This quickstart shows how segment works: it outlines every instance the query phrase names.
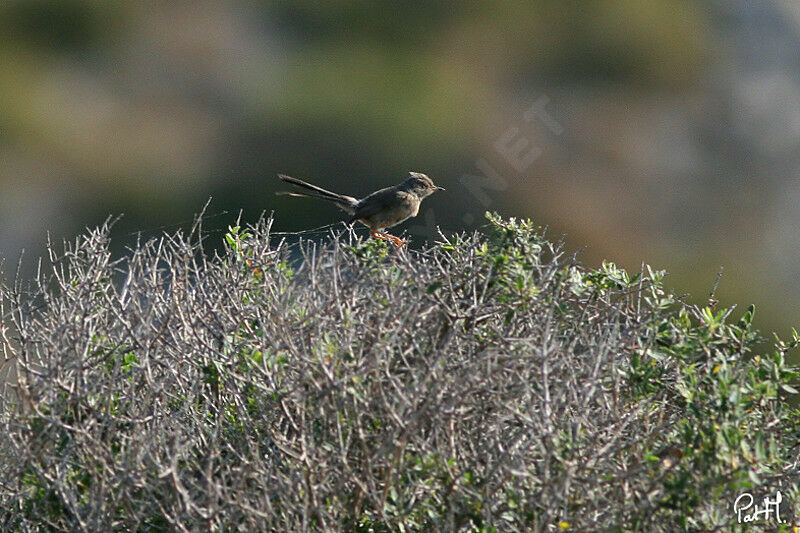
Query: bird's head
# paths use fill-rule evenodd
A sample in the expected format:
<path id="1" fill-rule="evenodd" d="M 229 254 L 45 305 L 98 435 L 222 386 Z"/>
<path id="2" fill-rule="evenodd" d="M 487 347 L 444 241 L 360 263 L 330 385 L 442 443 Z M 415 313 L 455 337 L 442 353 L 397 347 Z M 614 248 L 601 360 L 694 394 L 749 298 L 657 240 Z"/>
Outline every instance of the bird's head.
<path id="1" fill-rule="evenodd" d="M 410 177 L 402 184 L 404 189 L 416 195 L 420 198 L 424 198 L 438 190 L 446 190 L 443 188 L 435 185 L 431 179 L 427 175 L 416 172 L 409 172 Z"/>

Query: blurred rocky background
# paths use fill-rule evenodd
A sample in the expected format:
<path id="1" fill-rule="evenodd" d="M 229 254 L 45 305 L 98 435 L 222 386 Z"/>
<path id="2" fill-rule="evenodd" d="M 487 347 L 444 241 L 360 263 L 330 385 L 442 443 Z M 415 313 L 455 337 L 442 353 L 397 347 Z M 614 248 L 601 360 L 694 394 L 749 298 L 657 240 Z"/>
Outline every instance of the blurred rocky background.
<path id="1" fill-rule="evenodd" d="M 186 226 L 210 195 L 209 224 L 231 224 L 241 208 L 245 222 L 274 209 L 277 230 L 294 231 L 337 221 L 336 207 L 274 195 L 280 171 L 356 196 L 402 180 L 410 169 L 428 173 L 449 191 L 428 199 L 419 218 L 402 226 L 413 239 L 435 238 L 436 225 L 447 231 L 471 230 L 482 224 L 484 210 L 531 218 L 550 227 L 551 238 L 565 233 L 569 249 L 587 245 L 580 258 L 591 265 L 605 258 L 637 271 L 642 261 L 670 271 L 669 285 L 703 303 L 721 265 L 725 270 L 716 295 L 723 305 L 756 302 L 758 327 L 785 335 L 800 319 L 800 4 L 787 0 L 672 0 L 485 2 L 470 0 L 398 1 L 378 4 L 364 0 L 247 2 L 105 2 L 98 0 L 5 0 L 0 3 L 0 251 L 7 277 L 25 248 L 24 271 L 31 272 L 49 234 L 57 243 L 114 214 L 125 213 L 115 230 L 120 244 L 168 228 Z"/>

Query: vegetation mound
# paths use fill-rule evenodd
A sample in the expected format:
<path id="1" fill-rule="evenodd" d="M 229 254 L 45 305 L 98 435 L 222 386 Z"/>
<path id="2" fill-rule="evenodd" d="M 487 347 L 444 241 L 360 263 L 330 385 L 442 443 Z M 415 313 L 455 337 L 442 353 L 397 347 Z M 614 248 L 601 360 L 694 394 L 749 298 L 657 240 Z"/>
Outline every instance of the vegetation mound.
<path id="1" fill-rule="evenodd" d="M 108 226 L 89 232 L 59 256 L 53 252 L 34 282 L 13 281 L 2 286 L 2 342 L 7 380 L 0 402 L 0 526 L 5 530 L 58 530 L 441 531 L 673 531 L 739 527 L 732 502 L 745 491 L 759 498 L 782 491 L 784 522 L 796 502 L 798 415 L 784 400 L 799 375 L 783 359 L 799 338 L 760 352 L 751 306 L 735 319 L 734 310 L 687 305 L 664 291 L 663 273 L 646 268 L 634 276 L 610 264 L 586 270 L 529 222 L 489 215 L 488 234 L 456 235 L 418 250 L 395 251 L 384 243 L 334 231 L 322 243 L 305 240 L 291 245 L 271 234 L 269 219 L 246 229 L 231 227 L 222 253 L 206 254 L 199 231 L 143 241 L 123 259 L 111 259 Z"/>

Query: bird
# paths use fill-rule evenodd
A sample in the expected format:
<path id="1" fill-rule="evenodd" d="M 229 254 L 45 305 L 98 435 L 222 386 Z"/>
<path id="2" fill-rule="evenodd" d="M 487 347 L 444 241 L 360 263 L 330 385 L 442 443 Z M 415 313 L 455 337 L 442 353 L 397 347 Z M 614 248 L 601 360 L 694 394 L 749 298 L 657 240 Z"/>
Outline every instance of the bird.
<path id="1" fill-rule="evenodd" d="M 393 235 L 386 233 L 386 229 L 393 227 L 418 214 L 421 201 L 438 190 L 446 190 L 436 185 L 427 175 L 417 172 L 409 172 L 409 177 L 400 184 L 378 190 L 361 199 L 332 192 L 301 180 L 282 174 L 277 175 L 283 181 L 310 191 L 306 193 L 288 192 L 278 193 L 302 197 L 314 197 L 330 201 L 350 215 L 348 223 L 359 221 L 369 228 L 372 237 L 382 240 L 392 241 L 397 248 L 403 247 L 405 241 Z"/>

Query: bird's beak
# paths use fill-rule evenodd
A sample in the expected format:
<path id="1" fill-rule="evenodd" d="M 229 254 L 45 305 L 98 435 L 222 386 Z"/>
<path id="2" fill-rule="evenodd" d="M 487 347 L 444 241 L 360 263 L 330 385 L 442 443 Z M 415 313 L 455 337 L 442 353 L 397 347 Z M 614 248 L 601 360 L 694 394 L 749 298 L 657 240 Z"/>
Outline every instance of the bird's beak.
<path id="1" fill-rule="evenodd" d="M 445 191 L 446 189 L 442 187 L 438 186 L 436 186 L 436 189 L 439 190 Z"/>

